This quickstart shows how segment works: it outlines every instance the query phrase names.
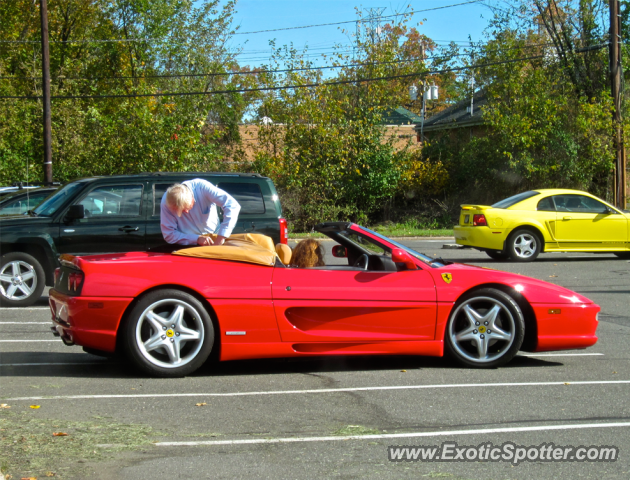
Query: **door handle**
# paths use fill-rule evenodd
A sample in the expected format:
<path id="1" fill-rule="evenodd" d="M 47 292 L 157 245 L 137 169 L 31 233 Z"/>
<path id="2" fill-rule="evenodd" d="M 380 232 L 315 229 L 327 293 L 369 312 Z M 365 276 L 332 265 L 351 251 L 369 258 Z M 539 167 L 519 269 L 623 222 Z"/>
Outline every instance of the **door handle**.
<path id="1" fill-rule="evenodd" d="M 139 227 L 138 227 L 125 226 L 118 229 L 120 231 L 128 233 L 132 232 L 140 230 L 139 229 Z"/>
<path id="2" fill-rule="evenodd" d="M 570 216 L 565 216 L 564 215 L 563 220 L 570 220 L 573 218 Z"/>

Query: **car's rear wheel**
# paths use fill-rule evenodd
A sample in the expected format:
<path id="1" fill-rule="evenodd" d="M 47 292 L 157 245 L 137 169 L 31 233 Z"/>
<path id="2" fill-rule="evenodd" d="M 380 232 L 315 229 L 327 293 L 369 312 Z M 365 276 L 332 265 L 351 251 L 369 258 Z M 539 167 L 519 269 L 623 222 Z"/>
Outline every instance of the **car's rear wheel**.
<path id="1" fill-rule="evenodd" d="M 19 307 L 24 307 L 32 305 L 40 298 L 45 286 L 45 273 L 43 268 L 37 259 L 30 255 L 22 252 L 13 252 L 3 255 L 0 259 L 0 305 L 4 306 Z"/>
<path id="2" fill-rule="evenodd" d="M 486 250 L 485 253 L 491 258 L 497 260 L 507 260 L 509 257 L 509 255 L 502 251 L 494 250 Z"/>
<path id="3" fill-rule="evenodd" d="M 210 355 L 214 342 L 214 329 L 212 321 L 204 306 L 193 295 L 177 290 L 165 289 L 151 292 L 142 298 L 133 308 L 124 327 L 124 336 L 123 343 L 126 353 L 136 366 L 150 375 L 162 377 L 180 377 L 190 374 L 201 366 Z"/>
<path id="4" fill-rule="evenodd" d="M 618 258 L 623 259 L 630 259 L 630 252 L 615 252 L 615 254 Z"/>
<path id="5" fill-rule="evenodd" d="M 513 261 L 522 262 L 527 262 L 535 260 L 539 254 L 542 248 L 542 241 L 538 235 L 530 230 L 524 229 L 516 229 L 509 237 L 507 241 L 506 249 L 509 256 Z"/>
<path id="6" fill-rule="evenodd" d="M 494 368 L 504 365 L 513 358 L 521 347 L 524 337 L 525 326 L 522 312 L 516 302 L 507 294 L 497 289 L 487 288 L 469 293 L 457 301 L 450 316 L 446 331 L 445 340 L 448 353 L 464 366 L 480 368 Z"/>

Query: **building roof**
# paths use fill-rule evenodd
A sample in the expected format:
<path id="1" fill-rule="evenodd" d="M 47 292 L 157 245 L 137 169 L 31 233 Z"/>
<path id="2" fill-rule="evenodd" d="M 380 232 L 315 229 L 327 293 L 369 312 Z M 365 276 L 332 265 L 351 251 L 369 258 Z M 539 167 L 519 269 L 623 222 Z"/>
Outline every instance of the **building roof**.
<path id="1" fill-rule="evenodd" d="M 469 110 L 471 103 L 470 98 L 459 102 L 425 120 L 423 128 L 424 132 L 436 131 L 454 128 L 471 127 L 471 126 L 483 124 L 483 110 L 487 103 L 487 98 L 485 90 L 481 90 L 474 93 L 473 98 L 473 111 L 472 116 Z M 420 131 L 420 125 L 416 125 L 415 129 Z"/>
<path id="2" fill-rule="evenodd" d="M 421 121 L 421 117 L 413 112 L 403 107 L 399 107 L 395 109 L 387 108 L 384 112 L 380 123 L 383 125 L 406 125 L 420 123 Z"/>

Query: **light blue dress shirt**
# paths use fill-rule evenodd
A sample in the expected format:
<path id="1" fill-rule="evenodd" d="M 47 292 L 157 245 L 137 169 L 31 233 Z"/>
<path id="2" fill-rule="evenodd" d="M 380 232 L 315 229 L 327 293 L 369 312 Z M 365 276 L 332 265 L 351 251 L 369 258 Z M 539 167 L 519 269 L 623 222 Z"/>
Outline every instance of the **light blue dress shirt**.
<path id="1" fill-rule="evenodd" d="M 195 202 L 191 210 L 180 217 L 170 211 L 166 204 L 166 193 L 162 196 L 161 205 L 161 229 L 164 239 L 171 244 L 196 245 L 198 237 L 203 234 L 215 233 L 224 237 L 229 237 L 236 224 L 240 208 L 238 202 L 226 192 L 218 188 L 202 178 L 181 182 L 192 190 Z M 217 231 L 218 220 L 217 205 L 223 209 L 223 219 Z"/>

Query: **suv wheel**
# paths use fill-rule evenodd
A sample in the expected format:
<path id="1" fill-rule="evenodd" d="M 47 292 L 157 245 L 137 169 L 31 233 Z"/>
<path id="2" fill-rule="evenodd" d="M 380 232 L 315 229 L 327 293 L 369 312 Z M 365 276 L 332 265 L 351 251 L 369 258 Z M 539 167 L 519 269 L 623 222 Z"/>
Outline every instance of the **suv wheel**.
<path id="1" fill-rule="evenodd" d="M 5 255 L 0 258 L 0 305 L 4 306 L 23 307 L 29 306 L 33 304 L 40 298 L 45 286 L 45 274 L 43 268 L 37 259 L 28 254 L 20 252 L 13 252 Z"/>

